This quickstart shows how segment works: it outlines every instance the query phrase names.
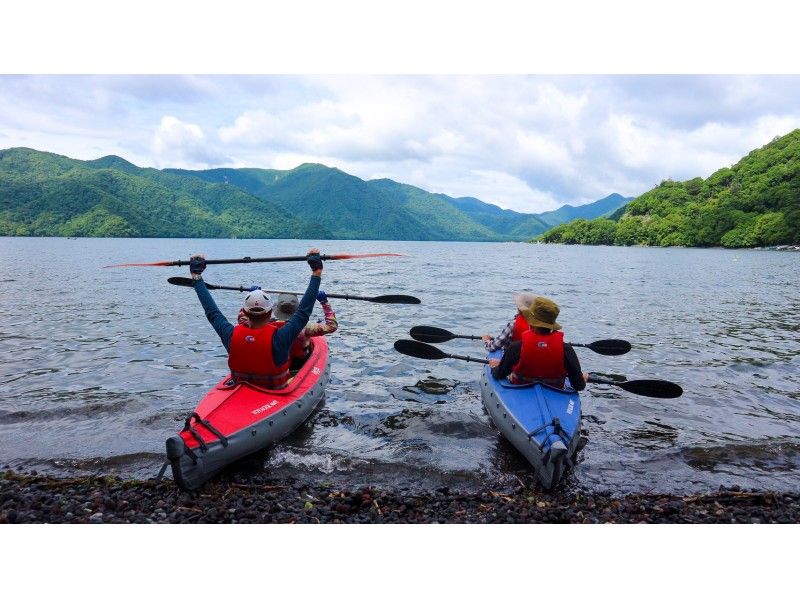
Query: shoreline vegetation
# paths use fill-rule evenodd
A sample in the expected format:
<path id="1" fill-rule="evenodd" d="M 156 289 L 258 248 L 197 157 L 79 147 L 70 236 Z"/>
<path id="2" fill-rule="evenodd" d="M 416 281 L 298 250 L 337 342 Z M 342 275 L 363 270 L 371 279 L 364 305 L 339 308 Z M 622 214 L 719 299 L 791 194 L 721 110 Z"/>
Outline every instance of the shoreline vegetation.
<path id="1" fill-rule="evenodd" d="M 708 493 L 683 495 L 642 493 L 618 495 L 610 493 L 575 490 L 551 494 L 534 491 L 521 483 L 518 488 L 501 492 L 487 488 L 471 492 L 441 487 L 431 491 L 387 490 L 364 485 L 348 487 L 306 483 L 301 480 L 272 480 L 262 475 L 212 481 L 196 492 L 182 493 L 171 480 L 129 480 L 113 477 L 88 477 L 58 478 L 6 472 L 0 474 L 0 523 L 796 523 L 800 522 L 800 493 L 748 491 L 735 486 Z"/>
<path id="2" fill-rule="evenodd" d="M 789 250 L 800 245 L 800 128 L 750 153 L 731 168 L 721 168 L 706 179 L 696 178 L 683 182 L 663 181 L 655 188 L 639 196 L 610 216 L 591 220 L 579 219 L 556 226 L 535 238 L 531 242 L 596 245 L 621 245 L 746 248 L 788 246 Z"/>
<path id="3" fill-rule="evenodd" d="M 192 170 L 141 168 L 115 155 L 86 161 L 26 148 L 0 149 L 0 236 L 17 236 L 184 238 L 263 238 L 461 241 L 526 241 L 554 225 L 580 217 L 591 218 L 610 214 L 631 199 L 615 193 L 597 201 L 576 207 L 566 205 L 553 211 L 536 214 L 516 212 L 469 197 L 450 197 L 386 179 L 365 180 L 320 164 L 303 164 L 289 171 L 255 168 Z"/>

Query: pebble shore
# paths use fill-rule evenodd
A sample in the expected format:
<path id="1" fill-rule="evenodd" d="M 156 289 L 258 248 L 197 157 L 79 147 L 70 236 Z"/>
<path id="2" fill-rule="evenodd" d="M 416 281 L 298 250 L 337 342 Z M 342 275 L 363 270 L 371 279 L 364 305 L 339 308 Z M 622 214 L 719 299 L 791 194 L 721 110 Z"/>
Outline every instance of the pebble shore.
<path id="1" fill-rule="evenodd" d="M 296 480 L 270 480 L 262 476 L 210 482 L 197 492 L 183 493 L 169 480 L 143 481 L 106 477 L 56 478 L 7 472 L 0 474 L 0 523 L 420 523 L 800 523 L 800 494 L 744 491 L 736 486 L 701 495 L 632 494 L 623 496 L 576 491 L 548 494 L 522 487 L 507 493 L 489 489 L 471 492 L 444 487 L 424 492 L 385 490 L 373 487 L 339 488 L 324 484 L 309 484 Z"/>

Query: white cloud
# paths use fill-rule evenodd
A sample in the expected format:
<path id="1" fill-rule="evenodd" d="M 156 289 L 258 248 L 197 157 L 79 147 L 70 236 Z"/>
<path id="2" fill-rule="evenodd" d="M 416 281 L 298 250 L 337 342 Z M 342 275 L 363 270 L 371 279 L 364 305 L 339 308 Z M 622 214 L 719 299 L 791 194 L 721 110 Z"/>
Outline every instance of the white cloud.
<path id="1" fill-rule="evenodd" d="M 157 162 L 161 164 L 166 164 L 172 167 L 199 168 L 215 165 L 229 161 L 224 155 L 209 146 L 204 133 L 200 126 L 190 123 L 186 123 L 175 117 L 167 115 L 162 118 L 154 134 L 152 145 L 152 150 Z"/>
<path id="2" fill-rule="evenodd" d="M 122 77 L 0 77 L 0 129 L 4 145 L 25 145 L 84 159 L 115 153 L 143 166 L 203 168 L 227 165 L 287 169 L 308 161 L 334 166 L 362 178 L 387 177 L 431 191 L 477 198 L 522 211 L 543 211 L 564 203 L 581 204 L 615 192 L 635 196 L 667 177 L 678 180 L 707 175 L 734 162 L 753 149 L 800 126 L 800 76 L 328 76 Z"/>

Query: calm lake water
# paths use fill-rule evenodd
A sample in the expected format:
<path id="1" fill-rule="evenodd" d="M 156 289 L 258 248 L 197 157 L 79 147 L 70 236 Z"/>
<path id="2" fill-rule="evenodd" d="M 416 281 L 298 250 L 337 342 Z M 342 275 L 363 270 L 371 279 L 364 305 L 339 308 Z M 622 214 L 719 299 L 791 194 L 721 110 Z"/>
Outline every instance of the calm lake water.
<path id="1" fill-rule="evenodd" d="M 684 396 L 672 400 L 644 398 L 615 388 L 590 385 L 582 395 L 587 447 L 567 486 L 598 490 L 695 492 L 732 484 L 763 489 L 797 489 L 800 472 L 800 256 L 784 252 L 420 242 L 255 240 L 0 238 L 0 465 L 53 474 L 113 474 L 141 478 L 155 476 L 163 460 L 164 440 L 176 432 L 208 388 L 226 373 L 226 355 L 192 290 L 166 284 L 169 276 L 188 276 L 188 268 L 101 268 L 110 263 L 183 259 L 198 251 L 212 258 L 303 254 L 312 245 L 326 253 L 399 251 L 410 257 L 326 262 L 323 288 L 329 292 L 368 295 L 403 293 L 420 297 L 422 305 L 401 306 L 331 300 L 341 329 L 330 337 L 332 377 L 324 404 L 300 430 L 268 452 L 265 466 L 273 475 L 415 488 L 505 486 L 531 480 L 528 465 L 494 429 L 482 407 L 478 385 L 481 365 L 453 360 L 421 361 L 395 353 L 391 345 L 416 324 L 436 325 L 463 334 L 498 333 L 514 313 L 512 293 L 525 290 L 549 296 L 559 303 L 567 340 L 585 343 L 604 338 L 624 338 L 634 345 L 627 356 L 606 357 L 578 348 L 584 371 L 635 378 L 663 378 L 683 385 Z M 309 275 L 305 263 L 209 266 L 205 280 L 221 285 L 261 284 L 267 288 L 304 289 Z M 243 298 L 238 292 L 212 291 L 222 311 L 233 320 Z M 448 352 L 484 356 L 480 342 L 461 340 L 442 345 Z M 447 394 L 426 394 L 416 383 L 431 377 L 450 386 Z"/>

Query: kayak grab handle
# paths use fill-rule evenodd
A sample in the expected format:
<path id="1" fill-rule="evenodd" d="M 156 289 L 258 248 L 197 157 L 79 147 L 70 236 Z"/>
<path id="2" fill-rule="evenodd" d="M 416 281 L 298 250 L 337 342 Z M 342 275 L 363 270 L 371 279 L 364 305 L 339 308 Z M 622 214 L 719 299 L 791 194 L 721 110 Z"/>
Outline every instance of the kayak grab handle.
<path id="1" fill-rule="evenodd" d="M 194 418 L 198 425 L 201 424 L 207 428 L 210 432 L 219 438 L 223 447 L 227 447 L 229 442 L 226 436 L 220 432 L 207 420 L 202 419 L 197 412 L 193 412 L 185 422 L 184 430 L 189 430 L 197 439 L 196 433 L 191 428 L 191 422 Z"/>

